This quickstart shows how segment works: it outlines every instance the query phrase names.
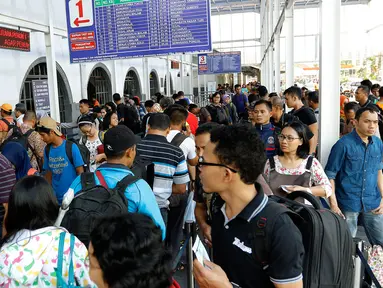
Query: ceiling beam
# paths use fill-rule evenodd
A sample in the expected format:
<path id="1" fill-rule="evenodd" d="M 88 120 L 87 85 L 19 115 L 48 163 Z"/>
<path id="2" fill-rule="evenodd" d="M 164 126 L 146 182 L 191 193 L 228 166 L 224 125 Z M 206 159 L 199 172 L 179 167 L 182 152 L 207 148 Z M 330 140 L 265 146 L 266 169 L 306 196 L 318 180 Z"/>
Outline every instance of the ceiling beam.
<path id="1" fill-rule="evenodd" d="M 239 0 L 231 1 L 229 0 L 225 2 L 220 1 L 220 2 L 215 1 L 212 5 L 212 15 L 216 15 L 235 14 L 240 13 L 253 12 L 260 13 L 260 7 L 261 5 L 265 6 L 267 1 L 267 0 L 263 1 L 259 0 L 249 0 L 237 1 Z M 310 0 L 298 0 L 296 1 L 286 1 L 288 4 L 288 6 L 292 6 L 294 2 L 294 9 L 319 8 L 319 0 L 314 1 L 310 2 Z M 355 5 L 363 5 L 368 4 L 372 0 L 342 0 L 342 6 Z M 281 9 L 284 9 L 285 3 L 281 3 Z M 237 10 L 235 9 L 234 10 L 231 8 L 238 8 Z"/>

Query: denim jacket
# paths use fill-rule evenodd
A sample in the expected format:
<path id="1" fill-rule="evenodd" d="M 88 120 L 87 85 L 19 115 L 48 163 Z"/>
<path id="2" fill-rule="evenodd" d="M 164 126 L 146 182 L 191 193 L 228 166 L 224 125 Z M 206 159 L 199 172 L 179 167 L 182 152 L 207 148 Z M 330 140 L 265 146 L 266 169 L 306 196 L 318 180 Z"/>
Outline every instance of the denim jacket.
<path id="1" fill-rule="evenodd" d="M 325 171 L 329 179 L 335 179 L 337 201 L 341 210 L 345 212 L 368 212 L 377 208 L 380 204 L 382 198 L 378 186 L 378 172 L 383 169 L 382 156 L 383 158 L 383 142 L 376 136 L 369 137 L 369 144 L 364 143 L 354 128 L 354 130 L 340 139 L 332 148 Z"/>

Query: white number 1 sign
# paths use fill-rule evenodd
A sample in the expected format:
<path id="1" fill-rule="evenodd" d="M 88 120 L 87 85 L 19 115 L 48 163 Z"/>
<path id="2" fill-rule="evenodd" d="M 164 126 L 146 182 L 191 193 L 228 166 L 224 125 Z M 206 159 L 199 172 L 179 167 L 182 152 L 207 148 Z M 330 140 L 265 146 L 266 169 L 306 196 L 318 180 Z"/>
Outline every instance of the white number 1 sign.
<path id="1" fill-rule="evenodd" d="M 76 28 L 92 26 L 94 22 L 93 15 L 93 11 L 92 0 L 70 0 L 69 2 L 70 22 L 72 28 Z"/>

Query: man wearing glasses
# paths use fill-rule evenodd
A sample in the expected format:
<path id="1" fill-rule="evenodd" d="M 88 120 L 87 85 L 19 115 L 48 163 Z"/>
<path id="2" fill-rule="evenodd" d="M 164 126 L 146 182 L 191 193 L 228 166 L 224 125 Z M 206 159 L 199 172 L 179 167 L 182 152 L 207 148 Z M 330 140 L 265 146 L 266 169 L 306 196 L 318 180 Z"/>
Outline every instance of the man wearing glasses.
<path id="1" fill-rule="evenodd" d="M 215 264 L 204 260 L 204 267 L 196 260 L 194 264 L 194 276 L 201 287 L 222 287 L 263 288 L 267 287 L 288 288 L 299 288 L 303 287 L 302 277 L 304 249 L 300 232 L 288 215 L 284 214 L 278 217 L 272 230 L 272 235 L 267 239 L 273 239 L 268 243 L 269 250 L 264 252 L 268 255 L 268 266 L 263 265 L 253 257 L 252 240 L 249 236 L 253 234 L 255 225 L 251 221 L 257 221 L 257 216 L 266 206 L 271 205 L 261 186 L 257 181 L 258 176 L 262 173 L 266 160 L 262 143 L 255 130 L 247 125 L 234 125 L 215 128 L 211 132 L 211 140 L 206 146 L 199 163 L 200 177 L 203 188 L 206 193 L 216 192 L 219 196 L 213 201 L 212 208 L 211 235 Z"/>

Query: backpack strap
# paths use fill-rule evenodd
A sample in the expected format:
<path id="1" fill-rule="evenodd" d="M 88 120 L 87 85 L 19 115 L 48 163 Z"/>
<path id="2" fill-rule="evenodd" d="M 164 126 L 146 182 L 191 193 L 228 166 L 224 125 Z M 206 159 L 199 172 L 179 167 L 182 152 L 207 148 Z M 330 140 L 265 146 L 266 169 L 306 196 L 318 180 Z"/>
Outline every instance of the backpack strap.
<path id="1" fill-rule="evenodd" d="M 90 172 L 86 172 L 81 174 L 81 185 L 83 190 L 88 190 L 96 186 L 94 175 L 94 174 Z"/>
<path id="2" fill-rule="evenodd" d="M 188 137 L 182 133 L 177 133 L 170 143 L 175 146 L 180 147 L 180 146 L 183 142 L 183 141 L 187 139 Z"/>
<path id="3" fill-rule="evenodd" d="M 34 129 L 30 129 L 23 135 L 28 139 L 30 135 L 34 132 Z"/>
<path id="4" fill-rule="evenodd" d="M 105 133 L 103 131 L 99 131 L 98 134 L 98 136 L 101 142 L 104 144 L 104 137 Z"/>
<path id="5" fill-rule="evenodd" d="M 48 144 L 47 146 L 46 144 L 45 150 L 45 154 L 49 162 L 49 157 L 52 144 Z"/>
<path id="6" fill-rule="evenodd" d="M 269 257 L 270 249 L 269 244 L 271 240 L 270 238 L 276 221 L 281 215 L 286 213 L 296 215 L 295 213 L 282 204 L 272 201 L 270 197 L 268 202 L 264 209 L 251 220 L 251 225 L 253 225 L 252 233 L 249 235 L 252 245 L 252 255 L 255 261 L 260 264 L 263 269 L 266 269 L 269 263 Z"/>
<path id="7" fill-rule="evenodd" d="M 59 244 L 58 253 L 57 268 L 56 272 L 57 276 L 57 287 L 65 287 L 62 285 L 65 285 L 63 278 L 63 270 L 62 272 L 63 266 L 63 260 L 64 250 L 65 238 L 66 232 L 62 232 L 60 233 Z"/>
<path id="8" fill-rule="evenodd" d="M 66 153 L 69 160 L 72 165 L 74 165 L 73 154 L 73 147 L 74 143 L 70 141 L 66 140 L 65 147 Z"/>
<path id="9" fill-rule="evenodd" d="M 74 250 L 75 238 L 73 234 L 70 234 L 70 256 L 69 258 L 70 260 L 68 280 L 68 287 L 78 287 L 76 284 L 74 271 L 73 256 Z"/>
<path id="10" fill-rule="evenodd" d="M 306 170 L 311 171 L 311 169 L 313 162 L 314 157 L 313 156 L 309 156 L 308 161 L 307 159 Z"/>
<path id="11" fill-rule="evenodd" d="M 274 157 L 270 157 L 269 160 L 270 167 L 270 171 L 276 170 L 275 169 L 275 165 L 276 167 Z"/>
<path id="12" fill-rule="evenodd" d="M 127 187 L 136 182 L 141 179 L 140 178 L 140 177 L 132 175 L 128 175 L 126 176 L 116 184 L 115 190 L 119 192 L 117 193 L 120 193 L 120 195 L 124 195 L 125 191 L 127 188 Z"/>
<path id="13" fill-rule="evenodd" d="M 96 176 L 100 182 L 100 183 L 104 188 L 108 189 L 108 186 L 103 175 L 102 175 L 101 171 L 97 170 L 96 171 Z"/>
<path id="14" fill-rule="evenodd" d="M 9 130 L 10 126 L 14 126 L 6 119 L 4 118 L 1 119 L 8 127 Z"/>

